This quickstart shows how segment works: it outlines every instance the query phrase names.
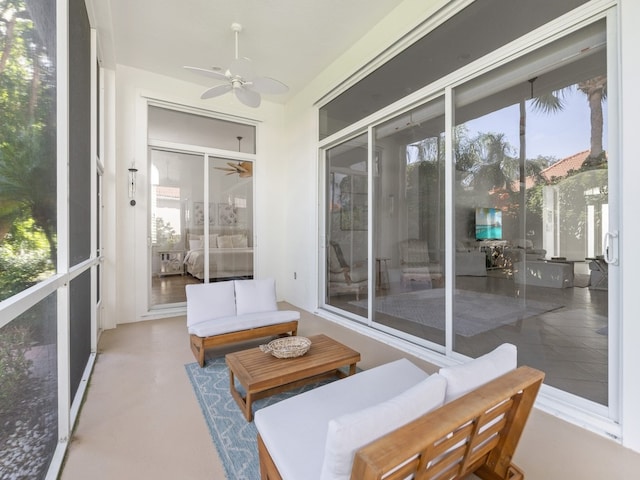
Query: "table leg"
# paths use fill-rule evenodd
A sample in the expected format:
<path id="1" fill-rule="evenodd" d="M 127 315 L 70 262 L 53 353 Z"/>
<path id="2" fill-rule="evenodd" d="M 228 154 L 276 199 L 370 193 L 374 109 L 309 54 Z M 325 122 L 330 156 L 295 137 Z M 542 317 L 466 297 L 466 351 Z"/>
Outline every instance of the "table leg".
<path id="1" fill-rule="evenodd" d="M 250 393 L 247 393 L 245 398 L 242 397 L 240 393 L 235 386 L 235 380 L 233 372 L 230 368 L 229 370 L 230 386 L 230 392 L 232 396 L 235 400 L 239 406 L 247 421 L 250 422 L 252 421 L 252 397 Z"/>

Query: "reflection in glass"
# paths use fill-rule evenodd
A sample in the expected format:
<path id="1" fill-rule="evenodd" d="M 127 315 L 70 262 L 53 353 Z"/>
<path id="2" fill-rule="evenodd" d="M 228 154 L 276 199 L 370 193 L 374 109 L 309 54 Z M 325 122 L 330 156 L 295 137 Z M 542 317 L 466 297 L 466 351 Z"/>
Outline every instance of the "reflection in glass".
<path id="1" fill-rule="evenodd" d="M 326 303 L 367 317 L 368 277 L 368 195 L 367 159 L 367 135 L 361 135 L 353 139 L 330 149 L 326 152 L 327 186 L 326 279 L 327 283 L 326 294 Z"/>
<path id="2" fill-rule="evenodd" d="M 375 128 L 375 153 L 376 169 L 374 173 L 375 223 L 374 247 L 377 277 L 373 316 L 376 322 L 444 346 L 445 334 L 444 262 L 445 242 L 445 195 L 444 102 L 441 98 L 418 107 Z"/>
<path id="3" fill-rule="evenodd" d="M 203 156 L 152 149 L 150 153 L 151 157 L 151 222 L 150 226 L 151 246 L 151 306 L 179 303 L 187 301 L 184 286 L 190 279 L 184 275 L 185 270 L 184 262 L 189 240 L 187 234 L 189 223 L 195 221 L 188 216 L 193 213 L 189 206 L 193 204 L 193 198 L 203 198 Z"/>
<path id="4" fill-rule="evenodd" d="M 253 162 L 232 160 L 224 158 L 209 158 L 209 212 L 208 221 L 203 223 L 200 228 L 203 233 L 208 232 L 209 248 L 207 252 L 208 263 L 208 277 L 203 274 L 202 278 L 208 278 L 210 282 L 232 279 L 253 278 L 254 267 L 253 234 Z M 187 264 L 187 272 L 198 278 L 198 267 L 193 258 L 189 256 Z M 197 234 L 201 231 L 196 228 L 193 233 Z M 206 231 L 203 227 L 208 227 Z"/>
<path id="5" fill-rule="evenodd" d="M 529 62 L 526 57 L 460 87 L 456 92 L 455 193 L 456 289 L 454 293 L 453 316 L 455 351 L 474 357 L 507 340 L 518 345 L 520 358 L 547 372 L 546 384 L 607 405 L 607 357 L 608 285 L 601 281 L 607 263 L 601 261 L 608 220 L 608 160 L 606 150 L 606 67 L 604 23 L 600 22 L 577 32 L 542 50 L 553 67 L 508 84 L 500 80 Z M 565 60 L 556 63 L 557 55 Z"/>

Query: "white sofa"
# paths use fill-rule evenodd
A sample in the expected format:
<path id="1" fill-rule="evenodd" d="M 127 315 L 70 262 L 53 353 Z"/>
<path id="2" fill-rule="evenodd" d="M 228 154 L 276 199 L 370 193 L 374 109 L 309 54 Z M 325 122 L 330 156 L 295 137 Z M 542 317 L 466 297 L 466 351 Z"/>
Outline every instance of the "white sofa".
<path id="1" fill-rule="evenodd" d="M 517 262 L 513 264 L 513 273 L 515 283 L 554 288 L 564 288 L 573 287 L 574 281 L 573 264 L 536 260 L 534 261 Z"/>
<path id="2" fill-rule="evenodd" d="M 191 284 L 186 286 L 187 308 L 187 325 L 192 350 L 200 366 L 204 366 L 205 350 L 210 347 L 273 335 L 296 335 L 300 312 L 291 310 L 279 310 L 277 306 L 274 278 L 249 280 L 234 280 L 200 284 Z"/>
<path id="3" fill-rule="evenodd" d="M 503 344 L 490 353 L 461 365 L 441 368 L 438 374 L 429 375 L 408 360 L 403 359 L 379 366 L 287 399 L 257 411 L 254 420 L 257 428 L 262 478 L 281 478 L 285 480 L 346 480 L 351 478 L 353 461 L 357 450 L 376 439 L 459 397 L 517 367 L 517 353 L 515 345 Z"/>

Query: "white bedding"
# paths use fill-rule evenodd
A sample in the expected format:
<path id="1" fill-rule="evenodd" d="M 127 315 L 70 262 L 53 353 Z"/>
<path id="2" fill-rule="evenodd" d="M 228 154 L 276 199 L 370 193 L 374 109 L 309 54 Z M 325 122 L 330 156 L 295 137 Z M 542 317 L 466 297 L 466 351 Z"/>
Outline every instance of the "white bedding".
<path id="1" fill-rule="evenodd" d="M 209 249 L 209 278 L 247 277 L 253 275 L 253 247 L 241 247 L 239 248 L 213 248 Z M 205 249 L 196 249 L 194 250 L 189 250 L 185 256 L 184 263 L 189 274 L 201 280 L 205 279 L 204 266 Z"/>

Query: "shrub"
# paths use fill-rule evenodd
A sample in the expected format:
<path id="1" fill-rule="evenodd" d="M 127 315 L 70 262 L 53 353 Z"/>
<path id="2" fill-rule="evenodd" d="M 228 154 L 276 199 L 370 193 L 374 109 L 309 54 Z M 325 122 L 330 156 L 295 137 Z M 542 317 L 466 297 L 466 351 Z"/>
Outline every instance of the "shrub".
<path id="1" fill-rule="evenodd" d="M 10 414 L 14 406 L 18 405 L 28 389 L 30 370 L 32 363 L 26 356 L 30 343 L 30 328 L 22 326 L 13 326 L 9 325 L 0 330 L 0 417 Z"/>

